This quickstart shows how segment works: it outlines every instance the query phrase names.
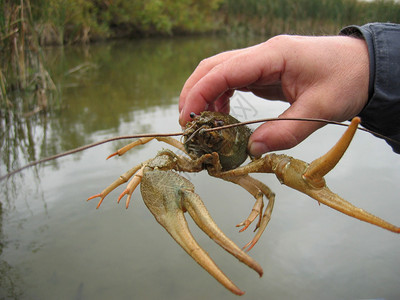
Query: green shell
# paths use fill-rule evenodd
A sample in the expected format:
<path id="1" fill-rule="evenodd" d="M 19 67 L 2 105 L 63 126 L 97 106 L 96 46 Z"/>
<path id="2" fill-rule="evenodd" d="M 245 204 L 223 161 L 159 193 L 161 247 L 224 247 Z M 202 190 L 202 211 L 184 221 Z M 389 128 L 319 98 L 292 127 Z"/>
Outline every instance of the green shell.
<path id="1" fill-rule="evenodd" d="M 205 154 L 215 152 L 219 153 L 220 162 L 223 170 L 228 170 L 233 169 L 241 165 L 248 157 L 247 147 L 249 138 L 252 132 L 247 126 L 240 126 L 208 132 L 205 132 L 203 129 L 213 128 L 225 125 L 239 123 L 239 121 L 230 115 L 214 112 L 205 111 L 193 119 L 193 121 L 187 123 L 184 135 L 184 145 L 191 158 L 195 159 Z"/>

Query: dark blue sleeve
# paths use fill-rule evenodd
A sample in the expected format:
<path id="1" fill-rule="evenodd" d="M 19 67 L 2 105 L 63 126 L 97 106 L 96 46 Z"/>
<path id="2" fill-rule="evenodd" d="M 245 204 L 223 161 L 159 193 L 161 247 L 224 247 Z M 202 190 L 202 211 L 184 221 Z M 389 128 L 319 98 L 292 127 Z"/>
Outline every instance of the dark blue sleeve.
<path id="1" fill-rule="evenodd" d="M 386 136 L 399 142 L 387 141 L 395 153 L 400 153 L 400 52 L 400 25 L 389 23 L 372 23 L 361 26 L 349 26 L 342 29 L 340 33 L 343 35 L 354 36 L 365 39 L 368 48 L 370 64 L 369 91 L 369 101 L 359 115 L 361 118 L 361 123 L 364 127 Z"/>

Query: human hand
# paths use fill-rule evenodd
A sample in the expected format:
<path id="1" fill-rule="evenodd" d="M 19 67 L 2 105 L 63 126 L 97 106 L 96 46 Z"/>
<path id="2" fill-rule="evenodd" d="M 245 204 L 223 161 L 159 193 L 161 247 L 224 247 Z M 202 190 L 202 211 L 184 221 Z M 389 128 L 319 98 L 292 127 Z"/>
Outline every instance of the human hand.
<path id="1" fill-rule="evenodd" d="M 236 90 L 249 91 L 260 97 L 271 100 L 282 100 L 290 103 L 290 107 L 279 116 L 283 118 L 318 118 L 339 121 L 351 119 L 361 111 L 367 102 L 368 98 L 369 72 L 369 60 L 367 47 L 364 40 L 345 36 L 315 37 L 291 36 L 277 36 L 265 42 L 248 48 L 222 53 L 202 61 L 186 82 L 182 90 L 179 103 L 180 123 L 183 127 L 189 120 L 191 112 L 198 113 L 207 110 L 229 113 L 229 99 Z M 249 152 L 257 157 L 265 152 L 291 148 L 299 143 L 323 125 L 317 122 L 281 121 L 265 123 L 255 130 L 249 141 Z"/>

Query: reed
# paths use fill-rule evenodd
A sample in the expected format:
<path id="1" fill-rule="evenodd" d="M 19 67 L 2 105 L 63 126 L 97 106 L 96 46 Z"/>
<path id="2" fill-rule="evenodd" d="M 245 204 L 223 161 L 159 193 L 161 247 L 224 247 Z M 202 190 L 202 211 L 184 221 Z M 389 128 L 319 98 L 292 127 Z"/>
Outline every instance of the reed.
<path id="1" fill-rule="evenodd" d="M 3 111 L 11 108 L 22 107 L 25 112 L 45 109 L 49 101 L 49 93 L 54 87 L 46 68 L 40 46 L 52 44 L 59 45 L 78 43 L 87 43 L 95 40 L 122 37 L 134 37 L 150 35 L 168 35 L 220 31 L 236 34 L 241 33 L 268 36 L 283 33 L 310 34 L 336 34 L 341 27 L 351 24 L 361 24 L 380 21 L 400 22 L 400 2 L 393 0 L 379 0 L 371 2 L 364 2 L 356 0 L 204 0 L 145 0 L 127 1 L 121 0 L 107 1 L 85 0 L 14 0 L 0 0 L 0 92 L 0 109 Z M 24 104 L 16 103 L 18 97 L 10 96 L 14 92 L 29 92 L 30 94 Z"/>
<path id="2" fill-rule="evenodd" d="M 48 102 L 47 91 L 54 89 L 54 85 L 45 67 L 40 47 L 39 46 L 37 33 L 34 29 L 30 4 L 30 0 L 22 0 L 17 2 L 12 1 L 2 4 L 3 8 L 0 13 L 0 30 L 1 34 L 0 43 L 0 103 L 1 115 L 10 111 L 15 111 L 19 113 L 28 112 L 34 110 L 45 110 Z M 20 102 L 20 98 L 25 98 L 27 101 Z"/>
<path id="3" fill-rule="evenodd" d="M 257 34 L 266 34 L 273 35 L 283 33 L 318 34 L 336 34 L 341 27 L 352 24 L 364 24 L 370 22 L 400 22 L 400 3 L 393 0 L 381 0 L 370 2 L 366 2 L 354 0 L 266 0 L 259 1 L 255 0 L 225 0 L 223 10 L 226 16 L 226 30 L 233 32 L 251 32 Z"/>
<path id="4" fill-rule="evenodd" d="M 400 23 L 400 2 L 393 0 L 377 0 L 370 3 L 365 2 L 360 4 L 361 9 L 361 15 L 360 17 L 364 20 L 368 21 L 372 20 L 376 22 L 386 22 L 388 21 L 396 23 Z"/>

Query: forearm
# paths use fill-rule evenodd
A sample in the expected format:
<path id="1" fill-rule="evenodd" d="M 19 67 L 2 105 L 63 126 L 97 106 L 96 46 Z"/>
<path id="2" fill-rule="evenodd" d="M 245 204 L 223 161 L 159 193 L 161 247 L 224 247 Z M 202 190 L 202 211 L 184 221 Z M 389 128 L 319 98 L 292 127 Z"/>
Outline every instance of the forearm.
<path id="1" fill-rule="evenodd" d="M 400 142 L 400 25 L 387 23 L 372 23 L 361 26 L 348 26 L 341 30 L 342 35 L 354 36 L 364 38 L 367 44 L 368 48 L 370 62 L 369 95 L 368 102 L 359 115 L 362 120 L 362 125 L 367 128 L 396 140 Z M 400 153 L 400 145 L 389 141 L 388 142 L 396 153 Z"/>

